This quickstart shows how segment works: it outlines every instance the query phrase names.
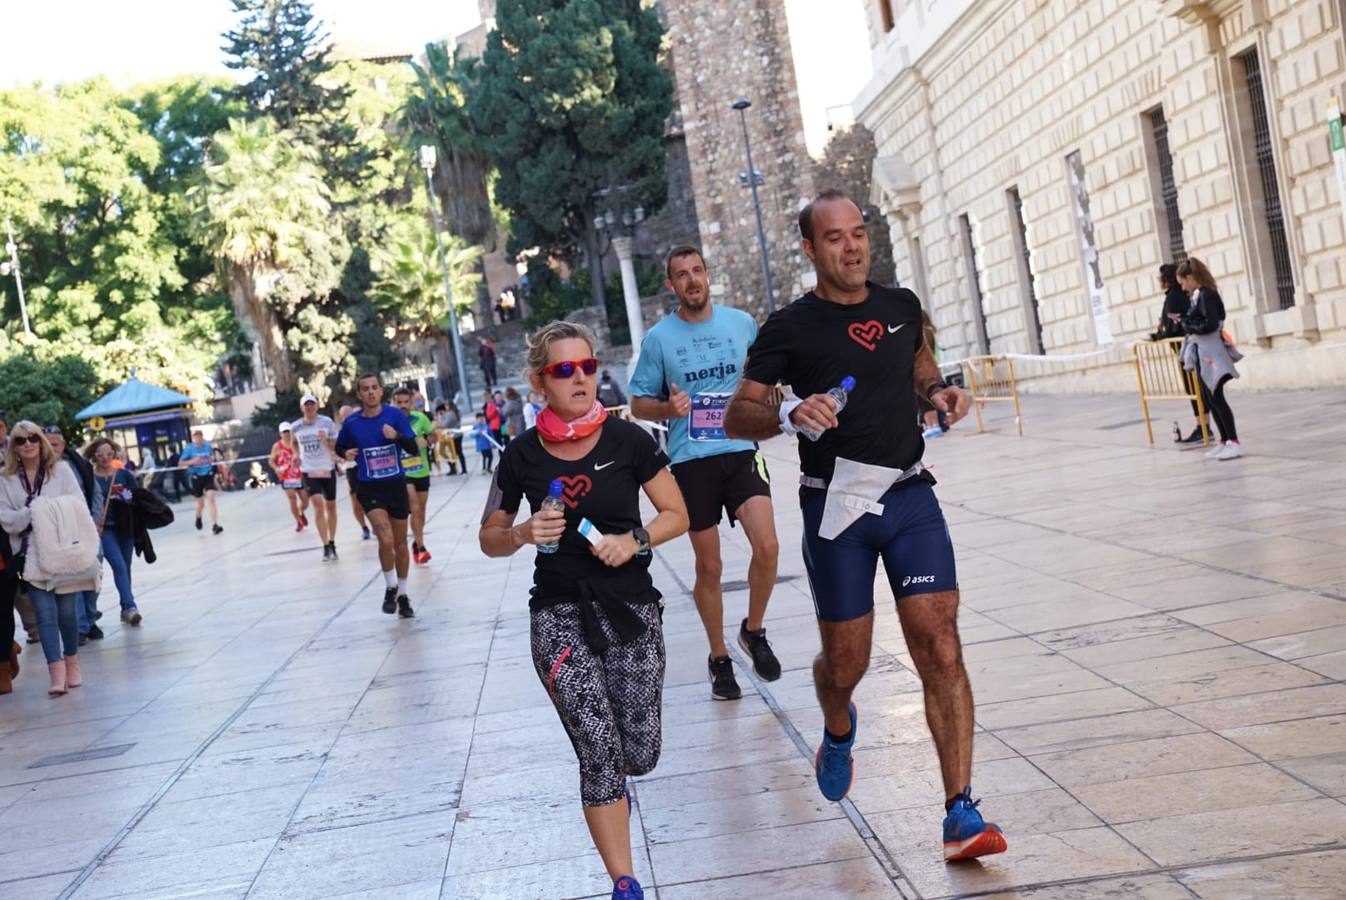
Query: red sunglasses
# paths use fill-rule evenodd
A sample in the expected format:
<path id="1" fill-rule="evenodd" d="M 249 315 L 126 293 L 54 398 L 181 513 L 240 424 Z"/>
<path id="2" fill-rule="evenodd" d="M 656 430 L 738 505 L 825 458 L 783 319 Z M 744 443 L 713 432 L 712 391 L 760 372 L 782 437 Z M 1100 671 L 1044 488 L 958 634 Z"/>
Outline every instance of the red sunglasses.
<path id="1" fill-rule="evenodd" d="M 542 368 L 542 373 L 561 379 L 571 378 L 578 367 L 585 375 L 594 375 L 598 368 L 599 362 L 598 358 L 591 357 L 580 360 L 568 360 L 556 362 Z"/>

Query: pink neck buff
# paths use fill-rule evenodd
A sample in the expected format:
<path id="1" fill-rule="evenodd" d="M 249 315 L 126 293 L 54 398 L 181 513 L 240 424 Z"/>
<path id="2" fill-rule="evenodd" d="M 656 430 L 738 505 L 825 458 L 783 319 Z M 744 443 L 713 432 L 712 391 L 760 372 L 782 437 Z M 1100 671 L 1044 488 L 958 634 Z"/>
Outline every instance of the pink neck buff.
<path id="1" fill-rule="evenodd" d="M 589 436 L 599 429 L 607 417 L 607 411 L 599 401 L 595 400 L 589 412 L 570 422 L 565 422 L 547 405 L 536 416 L 536 426 L 540 435 L 544 440 L 556 443 L 579 440 Z"/>

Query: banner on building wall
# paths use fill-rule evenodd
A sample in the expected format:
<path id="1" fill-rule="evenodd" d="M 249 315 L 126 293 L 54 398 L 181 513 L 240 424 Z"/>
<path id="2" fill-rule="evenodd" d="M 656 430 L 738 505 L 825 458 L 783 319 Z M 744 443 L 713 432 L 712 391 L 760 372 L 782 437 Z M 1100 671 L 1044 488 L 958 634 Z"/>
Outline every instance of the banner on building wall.
<path id="1" fill-rule="evenodd" d="M 1102 278 L 1093 222 L 1090 209 L 1090 203 L 1080 151 L 1074 151 L 1066 157 L 1075 217 L 1076 232 L 1082 259 L 1086 286 L 1096 339 L 1098 344 L 1111 344 L 1114 340 L 1110 327 L 1107 302 Z"/>
<path id="2" fill-rule="evenodd" d="M 1342 113 L 1337 99 L 1333 96 L 1327 104 L 1330 141 L 1335 167 L 1339 192 L 1339 202 L 1341 206 L 1344 226 L 1346 223 L 1346 137 L 1343 132 Z"/>

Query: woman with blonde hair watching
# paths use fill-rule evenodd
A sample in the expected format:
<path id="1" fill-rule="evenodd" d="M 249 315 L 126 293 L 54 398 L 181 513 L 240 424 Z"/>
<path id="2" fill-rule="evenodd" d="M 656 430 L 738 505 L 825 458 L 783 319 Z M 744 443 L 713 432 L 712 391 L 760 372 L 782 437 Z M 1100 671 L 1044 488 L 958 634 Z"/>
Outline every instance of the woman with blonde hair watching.
<path id="1" fill-rule="evenodd" d="M 14 555 L 12 560 L 35 608 L 40 639 L 51 679 L 49 694 L 57 697 L 82 684 L 82 673 L 80 668 L 76 603 L 81 591 L 97 589 L 96 577 L 81 581 L 62 578 L 58 590 L 53 578 L 26 565 L 26 557 L 32 545 L 33 531 L 32 503 L 38 498 L 77 497 L 81 509 L 88 513 L 82 489 L 72 467 L 57 465 L 58 457 L 40 428 L 30 421 L 21 421 L 13 428 L 0 473 L 0 527 L 9 535 Z"/>
<path id="2" fill-rule="evenodd" d="M 478 537 L 484 554 L 507 558 L 529 543 L 537 546 L 529 607 L 532 655 L 537 675 L 553 702 L 579 762 L 581 799 L 588 828 L 613 884 L 613 900 L 639 900 L 644 894 L 635 876 L 630 839 L 627 777 L 652 771 L 661 749 L 661 701 L 665 662 L 661 597 L 649 575 L 650 549 L 687 531 L 688 519 L 682 496 L 668 468 L 668 458 L 639 426 L 608 416 L 598 398 L 593 334 L 585 326 L 558 321 L 541 328 L 529 341 L 528 372 L 531 385 L 546 398 L 535 425 L 510 442 L 501 455 Z M 643 490 L 658 513 L 646 526 L 640 522 L 640 495 Z M 525 497 L 533 514 L 520 525 L 513 524 Z"/>

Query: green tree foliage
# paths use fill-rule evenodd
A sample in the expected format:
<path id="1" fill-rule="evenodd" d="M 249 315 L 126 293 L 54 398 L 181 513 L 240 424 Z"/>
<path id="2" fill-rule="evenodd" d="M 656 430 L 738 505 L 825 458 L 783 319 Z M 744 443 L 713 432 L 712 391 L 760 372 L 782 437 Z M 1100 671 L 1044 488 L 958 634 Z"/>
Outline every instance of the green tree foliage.
<path id="1" fill-rule="evenodd" d="M 5 409 L 7 420 L 11 427 L 18 421 L 27 419 L 40 425 L 59 424 L 66 435 L 80 434 L 74 413 L 96 400 L 99 394 L 99 379 L 88 361 L 77 355 L 63 353 L 57 348 L 49 345 L 39 349 L 30 347 L 0 358 L 0 409 Z"/>
<path id="2" fill-rule="evenodd" d="M 299 0 L 236 0 L 237 26 L 225 38 L 233 66 L 250 72 L 247 84 L 185 76 L 122 90 L 101 79 L 0 92 L 0 219 L 13 221 L 35 335 L 23 335 L 13 278 L 0 278 L 0 365 L 5 365 L 4 402 L 13 415 L 28 402 L 56 403 L 40 417 L 65 423 L 75 411 L 137 370 L 141 378 L 197 397 L 206 416 L 218 366 L 247 371 L 256 343 L 280 398 L 311 389 L 323 396 L 345 392 L 358 369 L 387 369 L 401 362 L 393 341 L 427 318 L 422 296 L 388 289 L 378 307 L 370 296 L 376 276 L 369 257 L 375 248 L 395 246 L 408 220 L 423 221 L 427 207 L 413 140 L 403 126 L 404 108 L 418 76 L 409 66 L 330 61 L 321 25 Z M 431 61 L 441 83 L 432 87 L 447 96 L 447 69 Z M 436 262 L 433 298 L 442 296 Z M 457 96 L 459 120 L 471 125 Z M 92 381 L 68 368 L 79 364 Z"/>
<path id="3" fill-rule="evenodd" d="M 427 44 L 425 64 L 411 63 L 415 78 L 401 112 L 400 126 L 413 149 L 427 144 L 436 148 L 435 194 L 441 199 L 446 228 L 470 243 L 493 246 L 494 226 L 487 182 L 491 169 L 485 150 L 485 140 L 476 130 L 467 108 L 467 96 L 472 87 L 473 61 L 456 62 L 446 43 Z"/>
<path id="4" fill-rule="evenodd" d="M 272 371 L 278 392 L 295 386 L 295 370 L 286 336 L 296 323 L 300 307 L 308 299 L 325 297 L 339 281 L 339 261 L 345 249 L 344 237 L 332 234 L 328 193 L 314 150 L 287 132 L 277 130 L 268 118 L 249 122 L 230 120 L 229 129 L 216 135 L 203 171 L 205 182 L 193 190 L 199 202 L 200 227 L 209 248 L 226 273 L 229 295 L 238 319 L 250 326 Z"/>
<path id="5" fill-rule="evenodd" d="M 663 34 L 656 12 L 640 0 L 499 0 L 495 30 L 489 36 L 468 104 L 476 132 L 485 136 L 488 155 L 499 172 L 494 196 L 512 217 L 511 250 L 537 247 L 564 258 L 573 258 L 578 243 L 585 242 L 589 259 L 595 249 L 591 224 L 596 190 L 628 185 L 623 201 L 653 213 L 665 200 L 663 130 L 671 108 L 671 76 L 657 63 Z"/>
<path id="6" fill-rule="evenodd" d="M 429 339 L 436 342 L 437 375 L 447 383 L 453 381 L 450 319 L 444 295 L 443 268 L 433 230 L 423 214 L 406 216 L 387 236 L 383 244 L 372 253 L 370 262 L 375 280 L 368 293 L 375 306 L 386 314 L 400 338 Z M 471 309 L 482 280 L 478 270 L 483 249 L 445 231 L 442 236 L 454 304 L 460 316 Z"/>
<path id="7" fill-rule="evenodd" d="M 251 80 L 239 85 L 235 95 L 253 117 L 270 117 L 281 130 L 289 131 L 321 151 L 323 168 L 335 180 L 354 181 L 364 167 L 366 157 L 345 117 L 345 105 L 351 94 L 349 87 L 340 80 L 323 79 L 335 68 L 322 24 L 313 17 L 311 4 L 302 0 L 233 0 L 234 12 L 240 17 L 235 29 L 225 33 L 226 66 L 254 74 Z"/>
<path id="8" fill-rule="evenodd" d="M 388 236 L 384 243 L 372 253 L 370 263 L 375 279 L 369 293 L 376 306 L 394 318 L 400 331 L 414 337 L 425 337 L 448 328 L 449 322 L 443 287 L 443 272 L 433 231 L 423 216 L 406 217 Z M 482 247 L 472 246 L 453 234 L 444 231 L 442 235 L 449 271 L 450 287 L 458 313 L 469 312 L 481 278 L 474 269 L 482 254 Z"/>
<path id="9" fill-rule="evenodd" d="M 408 92 L 401 112 L 399 127 L 411 147 L 432 146 L 436 151 L 436 165 L 432 177 L 434 197 L 440 205 L 445 228 L 469 243 L 494 250 L 498 233 L 508 233 L 499 229 L 488 182 L 492 172 L 483 137 L 477 133 L 467 107 L 467 97 L 473 86 L 474 60 L 456 60 L 446 42 L 425 45 L 425 63 L 411 63 L 415 79 Z M 475 295 L 483 321 L 490 321 L 490 300 L 481 278 Z M 478 261 L 477 274 L 484 274 L 484 264 Z"/>
<path id="10" fill-rule="evenodd" d="M 97 79 L 51 89 L 27 88 L 0 93 L 0 216 L 14 223 L 35 339 L 19 336 L 17 296 L 12 279 L 2 279 L 5 333 L 17 337 L 0 339 L 0 359 L 27 353 L 40 362 L 69 355 L 86 360 L 103 388 L 120 383 L 134 366 L 147 378 L 202 399 L 211 396 L 210 374 L 224 341 L 233 331 L 226 298 L 217 288 L 199 241 L 189 231 L 180 193 L 193 145 L 199 146 L 215 123 L 212 111 L 219 107 L 218 88 L 206 83 L 191 91 L 179 83 L 151 86 L 124 93 Z"/>
<path id="11" fill-rule="evenodd" d="M 272 118 L 292 148 L 306 148 L 301 154 L 318 168 L 305 174 L 319 179 L 327 206 L 320 226 L 307 237 L 291 232 L 302 244 L 321 231 L 331 242 L 304 274 L 289 261 L 271 272 L 282 270 L 290 297 L 265 296 L 261 303 L 276 313 L 270 339 L 258 328 L 266 359 L 284 357 L 274 370 L 277 390 L 283 392 L 302 382 L 323 397 L 328 389 L 340 389 L 341 374 L 360 365 L 380 369 L 397 361 L 378 314 L 367 294 L 370 283 L 367 248 L 377 245 L 413 194 L 411 151 L 392 127 L 413 76 L 405 67 L 330 61 L 327 39 L 309 4 L 298 0 L 233 0 L 238 26 L 225 35 L 228 65 L 254 73 L 253 79 L 239 88 L 237 96 L 254 122 Z M 246 272 L 231 273 L 229 282 L 235 302 L 248 299 Z M 342 347 L 319 348 L 323 340 L 343 340 Z M 263 288 L 270 277 L 262 271 Z"/>

